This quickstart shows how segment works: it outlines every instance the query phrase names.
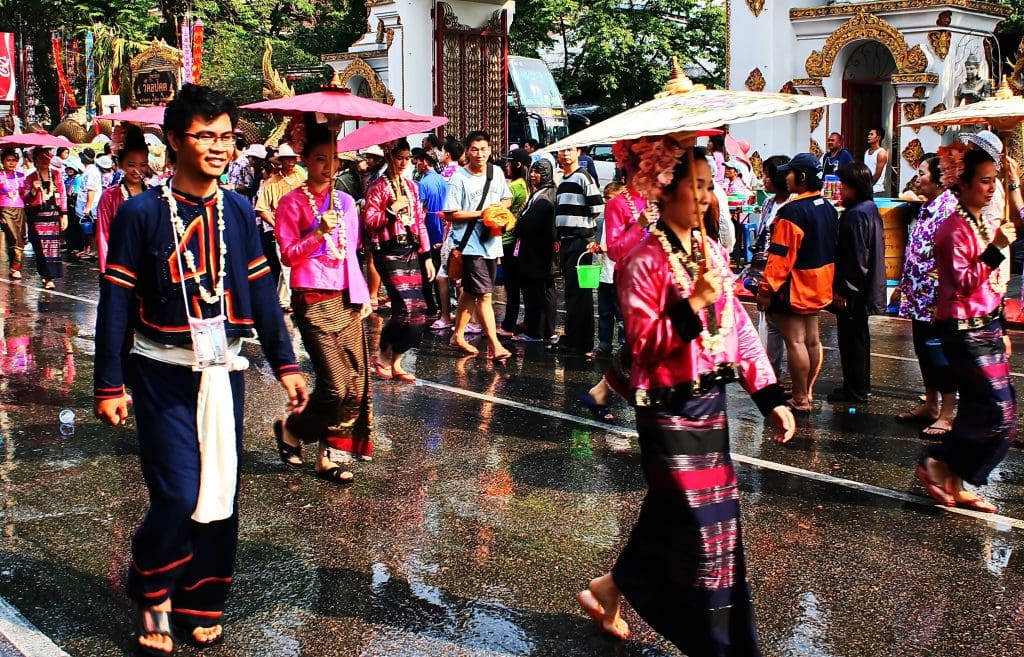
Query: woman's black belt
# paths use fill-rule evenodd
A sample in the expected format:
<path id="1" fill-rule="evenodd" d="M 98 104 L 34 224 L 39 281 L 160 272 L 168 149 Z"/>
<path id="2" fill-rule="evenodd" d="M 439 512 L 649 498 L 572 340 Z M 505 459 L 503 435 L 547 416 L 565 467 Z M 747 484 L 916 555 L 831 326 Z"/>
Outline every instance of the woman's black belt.
<path id="1" fill-rule="evenodd" d="M 945 320 L 935 321 L 937 328 L 943 331 L 957 331 L 972 330 L 982 328 L 1003 317 L 1004 307 L 1002 302 L 1000 306 L 991 312 L 983 316 L 964 319 Z"/>
<path id="2" fill-rule="evenodd" d="M 400 248 L 413 247 L 418 249 L 420 245 L 420 241 L 417 236 L 407 233 L 401 233 L 390 239 L 373 243 L 373 250 L 378 251 L 391 250 Z"/>
<path id="3" fill-rule="evenodd" d="M 714 370 L 700 374 L 696 380 L 669 387 L 635 390 L 634 395 L 635 407 L 667 406 L 677 405 L 690 399 L 706 394 L 718 386 L 738 381 L 739 377 L 737 365 L 733 363 L 721 363 Z"/>

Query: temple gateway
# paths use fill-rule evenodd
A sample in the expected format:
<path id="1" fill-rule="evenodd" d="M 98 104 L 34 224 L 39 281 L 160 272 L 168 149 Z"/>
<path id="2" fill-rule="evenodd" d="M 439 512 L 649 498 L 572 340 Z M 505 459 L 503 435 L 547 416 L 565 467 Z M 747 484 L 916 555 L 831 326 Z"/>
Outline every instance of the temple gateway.
<path id="1" fill-rule="evenodd" d="M 736 136 L 750 142 L 756 152 L 753 161 L 803 148 L 820 155 L 829 133 L 840 132 L 855 159 L 862 160 L 868 131 L 875 126 L 886 129 L 884 145 L 890 152 L 887 193 L 895 197 L 914 176 L 916 160 L 954 138 L 945 128 L 900 128 L 900 123 L 991 95 L 999 64 L 1014 53 L 1000 53 L 992 32 L 1008 13 L 1008 8 L 974 0 L 910 0 L 876 1 L 806 0 L 727 0 L 728 32 L 728 88 L 846 97 L 848 101 L 841 106 L 737 126 Z"/>

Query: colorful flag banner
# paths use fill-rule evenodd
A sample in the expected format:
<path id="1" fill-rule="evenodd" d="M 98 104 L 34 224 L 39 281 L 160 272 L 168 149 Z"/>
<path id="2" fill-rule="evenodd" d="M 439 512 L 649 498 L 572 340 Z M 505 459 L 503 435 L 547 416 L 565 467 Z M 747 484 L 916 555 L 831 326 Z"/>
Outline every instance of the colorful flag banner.
<path id="1" fill-rule="evenodd" d="M 0 101 L 13 102 L 16 96 L 16 57 L 14 33 L 0 33 Z"/>
<path id="2" fill-rule="evenodd" d="M 23 91 L 22 95 L 24 103 L 24 118 L 29 125 L 36 123 L 37 118 L 36 113 L 38 94 L 38 86 L 36 85 L 34 73 L 35 66 L 34 59 L 34 48 L 30 45 L 26 45 L 23 50 L 22 56 L 23 70 Z"/>
<path id="3" fill-rule="evenodd" d="M 193 26 L 192 32 L 193 50 L 192 81 L 196 84 L 200 84 L 203 59 L 204 25 L 201 18 L 198 18 Z"/>
<path id="4" fill-rule="evenodd" d="M 94 36 L 91 30 L 86 34 L 85 41 L 86 75 L 85 106 L 88 121 L 91 121 L 96 112 L 95 103 L 95 72 L 94 49 Z"/>
<path id="5" fill-rule="evenodd" d="M 51 42 L 53 54 L 53 60 L 58 82 L 58 87 L 60 114 L 61 119 L 71 112 L 77 109 L 77 103 L 75 99 L 74 92 L 69 83 L 64 63 L 64 46 L 60 37 L 54 32 L 51 37 Z"/>
<path id="6" fill-rule="evenodd" d="M 181 29 L 181 46 L 183 58 L 182 65 L 182 76 L 183 84 L 193 83 L 193 58 L 191 34 L 191 22 L 190 18 L 187 14 L 182 22 Z"/>

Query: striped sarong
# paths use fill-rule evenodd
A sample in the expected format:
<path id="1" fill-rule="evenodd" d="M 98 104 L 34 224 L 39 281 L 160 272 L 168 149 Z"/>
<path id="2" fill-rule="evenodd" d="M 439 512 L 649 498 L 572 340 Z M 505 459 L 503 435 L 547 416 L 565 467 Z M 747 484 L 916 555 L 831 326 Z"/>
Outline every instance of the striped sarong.
<path id="1" fill-rule="evenodd" d="M 390 348 L 394 354 L 402 354 L 420 345 L 426 325 L 426 302 L 422 293 L 423 279 L 416 247 L 406 246 L 373 252 L 374 263 L 391 300 L 391 314 L 389 320 L 383 328 L 380 337 L 380 351 L 384 352 Z"/>
<path id="2" fill-rule="evenodd" d="M 373 419 L 372 398 L 368 368 L 368 348 L 358 306 L 349 305 L 346 293 L 332 295 L 315 292 L 294 291 L 292 299 L 295 321 L 312 364 L 316 378 L 315 386 L 304 412 L 288 416 L 287 429 L 306 444 L 323 440 L 332 448 L 362 456 L 371 456 L 373 451 L 372 438 Z"/>
<path id="3" fill-rule="evenodd" d="M 60 215 L 56 207 L 51 204 L 43 208 L 28 208 L 26 212 L 28 220 L 28 237 L 33 247 L 35 255 L 38 273 L 42 279 L 51 280 L 62 277 L 63 267 L 60 250 L 61 240 Z"/>
<path id="4" fill-rule="evenodd" d="M 942 443 L 929 450 L 931 457 L 948 465 L 955 474 L 973 485 L 984 485 L 993 469 L 1004 459 L 1016 433 L 1017 406 L 1014 387 L 1011 382 L 1009 362 L 1005 352 L 1002 323 L 998 319 L 979 329 L 947 332 L 942 338 L 943 351 L 949 363 L 959 396 L 956 415 L 951 430 L 944 437 Z"/>
<path id="5" fill-rule="evenodd" d="M 690 657 L 759 657 L 760 653 L 743 548 L 736 475 L 730 458 L 724 386 L 720 386 L 705 395 L 682 402 L 677 407 L 637 408 L 637 419 L 642 465 L 649 488 L 631 536 L 612 571 L 613 580 L 633 607 L 648 624 Z"/>

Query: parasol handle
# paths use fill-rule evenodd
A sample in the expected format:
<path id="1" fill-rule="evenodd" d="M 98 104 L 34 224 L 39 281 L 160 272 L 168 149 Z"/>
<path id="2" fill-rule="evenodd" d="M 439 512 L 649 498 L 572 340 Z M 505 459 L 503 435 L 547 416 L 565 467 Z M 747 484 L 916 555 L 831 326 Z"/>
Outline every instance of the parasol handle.
<path id="1" fill-rule="evenodd" d="M 696 161 L 692 146 L 688 151 L 690 179 L 694 208 L 694 212 L 697 216 L 697 225 L 700 230 L 703 261 L 698 273 L 700 275 L 709 270 L 710 261 L 709 254 L 709 245 L 705 223 L 705 216 L 700 211 L 697 201 L 699 193 L 695 167 Z M 715 305 L 711 304 L 708 308 L 706 319 L 706 325 L 709 332 L 717 331 L 717 319 L 715 311 Z"/>

